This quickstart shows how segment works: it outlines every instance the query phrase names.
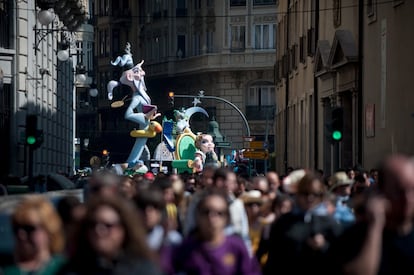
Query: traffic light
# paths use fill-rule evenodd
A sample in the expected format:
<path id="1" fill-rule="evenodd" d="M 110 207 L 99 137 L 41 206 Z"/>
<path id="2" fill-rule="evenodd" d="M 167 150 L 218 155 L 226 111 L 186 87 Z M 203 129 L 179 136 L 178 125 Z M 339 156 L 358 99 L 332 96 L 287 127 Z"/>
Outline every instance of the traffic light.
<path id="1" fill-rule="evenodd" d="M 331 135 L 333 141 L 341 141 L 343 137 L 343 108 L 335 108 L 336 109 L 333 109 L 331 115 L 332 113 L 331 128 L 332 128 Z"/>
<path id="2" fill-rule="evenodd" d="M 105 168 L 108 165 L 109 161 L 109 151 L 107 149 L 103 149 L 102 152 L 102 163 Z"/>
<path id="3" fill-rule="evenodd" d="M 35 115 L 27 115 L 26 118 L 26 124 L 25 141 L 26 145 L 33 150 L 38 149 L 41 145 L 43 142 L 43 130 L 38 130 L 37 127 L 37 116 Z"/>
<path id="4" fill-rule="evenodd" d="M 173 106 L 174 106 L 174 92 L 172 91 L 171 90 L 168 94 L 169 100 L 169 104 Z"/>

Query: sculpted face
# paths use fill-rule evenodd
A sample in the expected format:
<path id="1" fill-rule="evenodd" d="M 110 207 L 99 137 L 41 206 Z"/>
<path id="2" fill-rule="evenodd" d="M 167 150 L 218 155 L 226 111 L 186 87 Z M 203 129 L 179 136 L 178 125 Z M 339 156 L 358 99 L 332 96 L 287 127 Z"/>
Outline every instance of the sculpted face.
<path id="1" fill-rule="evenodd" d="M 120 82 L 125 85 L 127 85 L 134 89 L 135 85 L 136 87 L 136 82 L 139 82 L 145 75 L 145 71 L 141 68 L 140 64 L 138 64 L 132 68 L 123 72 L 121 78 L 120 77 Z"/>
<path id="2" fill-rule="evenodd" d="M 200 150 L 205 153 L 209 152 L 213 152 L 215 147 L 212 136 L 207 134 L 203 134 L 203 135 L 200 142 Z"/>

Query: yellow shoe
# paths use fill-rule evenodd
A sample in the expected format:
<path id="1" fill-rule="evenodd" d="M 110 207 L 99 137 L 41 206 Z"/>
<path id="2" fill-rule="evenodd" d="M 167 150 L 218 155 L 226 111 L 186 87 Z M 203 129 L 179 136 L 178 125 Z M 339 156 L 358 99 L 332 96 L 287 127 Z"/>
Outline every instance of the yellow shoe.
<path id="1" fill-rule="evenodd" d="M 155 121 L 151 121 L 149 126 L 145 129 L 141 130 L 133 130 L 130 132 L 130 136 L 136 138 L 143 137 L 152 138 L 156 136 L 156 134 L 162 132 L 162 127 L 159 123 Z"/>

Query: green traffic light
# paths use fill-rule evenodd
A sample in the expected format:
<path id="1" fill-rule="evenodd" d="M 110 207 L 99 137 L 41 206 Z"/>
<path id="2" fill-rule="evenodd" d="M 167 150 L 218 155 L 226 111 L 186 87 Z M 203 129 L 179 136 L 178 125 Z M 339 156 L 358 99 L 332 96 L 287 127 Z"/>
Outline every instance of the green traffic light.
<path id="1" fill-rule="evenodd" d="M 29 136 L 26 138 L 27 144 L 31 145 L 35 144 L 36 140 L 37 139 L 33 136 Z"/>
<path id="2" fill-rule="evenodd" d="M 334 131 L 332 134 L 332 138 L 336 141 L 338 141 L 342 139 L 342 133 L 339 131 Z"/>

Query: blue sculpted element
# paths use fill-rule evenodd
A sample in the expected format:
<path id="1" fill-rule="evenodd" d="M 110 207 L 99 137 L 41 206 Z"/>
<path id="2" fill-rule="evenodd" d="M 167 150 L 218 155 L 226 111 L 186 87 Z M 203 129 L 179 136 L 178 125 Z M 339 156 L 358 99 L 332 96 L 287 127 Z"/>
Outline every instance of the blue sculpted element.
<path id="1" fill-rule="evenodd" d="M 158 126 L 156 130 L 155 130 L 154 125 L 150 125 L 150 121 L 161 115 L 157 111 L 157 106 L 151 104 L 151 100 L 146 91 L 147 91 L 144 78 L 145 72 L 142 68 L 143 61 L 134 66 L 132 56 L 130 52 L 130 45 L 128 42 L 123 57 L 118 56 L 114 62 L 110 62 L 113 66 L 123 66 L 124 70 L 119 81 L 110 81 L 107 86 L 108 94 L 108 98 L 112 101 L 112 92 L 114 88 L 122 84 L 130 87 L 132 94 L 132 99 L 124 115 L 125 119 L 132 121 L 137 124 L 137 129 L 131 132 L 131 136 L 136 138 L 134 145 L 127 160 L 128 166 L 133 167 L 138 161 L 140 159 L 145 148 L 148 137 L 152 137 L 154 129 L 157 133 L 161 131 Z"/>

